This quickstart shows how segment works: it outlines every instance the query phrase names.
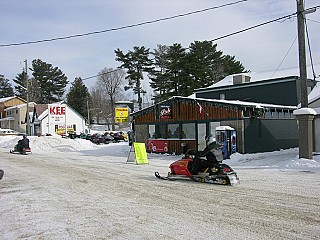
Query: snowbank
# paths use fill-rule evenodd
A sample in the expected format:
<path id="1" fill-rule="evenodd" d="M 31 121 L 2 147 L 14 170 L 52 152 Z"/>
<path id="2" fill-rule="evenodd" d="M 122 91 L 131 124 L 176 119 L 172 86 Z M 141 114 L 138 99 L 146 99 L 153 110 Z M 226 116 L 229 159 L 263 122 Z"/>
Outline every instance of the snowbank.
<path id="1" fill-rule="evenodd" d="M 120 156 L 127 157 L 130 150 L 127 142 L 96 145 L 90 141 L 83 139 L 74 139 L 62 138 L 59 136 L 47 136 L 43 137 L 30 136 L 30 146 L 33 152 L 44 153 L 47 155 L 53 154 L 57 152 L 78 152 L 85 155 L 102 156 Z M 316 155 L 313 160 L 307 159 L 299 159 L 298 148 L 284 150 L 271 152 L 251 154 L 241 154 L 237 153 L 232 155 L 230 159 L 224 161 L 231 166 L 239 168 L 270 168 L 287 169 L 310 170 L 320 170 L 320 155 Z M 21 136 L 0 136 L 0 148 L 12 149 L 19 139 L 21 139 Z M 165 154 L 147 154 L 150 159 L 154 158 L 169 161 L 174 161 L 182 157 L 179 156 Z"/>

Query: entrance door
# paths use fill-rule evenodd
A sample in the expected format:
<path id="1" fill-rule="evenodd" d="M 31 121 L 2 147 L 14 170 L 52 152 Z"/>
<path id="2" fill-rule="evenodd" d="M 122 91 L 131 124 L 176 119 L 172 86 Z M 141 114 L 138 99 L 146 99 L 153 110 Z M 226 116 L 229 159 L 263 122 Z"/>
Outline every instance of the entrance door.
<path id="1" fill-rule="evenodd" d="M 197 130 L 198 136 L 197 134 L 198 146 L 198 150 L 203 150 L 206 146 L 205 138 L 206 136 L 206 123 L 199 123 L 201 124 L 197 124 Z"/>

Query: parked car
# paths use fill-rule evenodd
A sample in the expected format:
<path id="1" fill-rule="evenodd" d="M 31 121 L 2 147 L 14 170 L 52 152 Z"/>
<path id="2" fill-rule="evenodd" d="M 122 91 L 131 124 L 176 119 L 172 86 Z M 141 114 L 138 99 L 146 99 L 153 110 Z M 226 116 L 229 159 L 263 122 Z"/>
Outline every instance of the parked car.
<path id="1" fill-rule="evenodd" d="M 91 142 L 96 143 L 94 144 L 98 144 L 105 143 L 105 139 L 103 135 L 98 133 L 94 133 L 96 134 L 92 134 L 91 137 Z"/>
<path id="2" fill-rule="evenodd" d="M 14 130 L 10 129 L 4 129 L 0 128 L 0 134 L 1 136 L 8 135 L 22 135 L 22 134 Z"/>
<path id="3" fill-rule="evenodd" d="M 117 132 L 113 132 L 109 134 L 112 136 L 113 136 L 115 142 L 124 141 L 125 139 L 123 135 L 121 133 Z"/>
<path id="4" fill-rule="evenodd" d="M 105 142 L 106 144 L 112 142 L 114 142 L 114 137 L 110 135 L 110 134 L 106 132 L 103 136 L 105 140 Z"/>

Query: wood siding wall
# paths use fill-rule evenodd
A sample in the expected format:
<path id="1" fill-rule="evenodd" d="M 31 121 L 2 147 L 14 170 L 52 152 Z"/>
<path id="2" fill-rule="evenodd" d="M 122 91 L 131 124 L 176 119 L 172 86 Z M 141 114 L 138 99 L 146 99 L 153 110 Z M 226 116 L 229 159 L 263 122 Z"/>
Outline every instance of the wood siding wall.
<path id="1" fill-rule="evenodd" d="M 242 119 L 242 111 L 237 108 L 233 107 L 220 106 L 210 105 L 202 105 L 202 114 L 200 114 L 199 107 L 198 103 L 191 103 L 193 104 L 182 102 L 177 102 L 172 104 L 172 118 L 168 119 L 160 119 L 157 115 L 156 108 L 151 109 L 150 111 L 143 114 L 134 118 L 136 124 L 150 123 L 167 122 L 165 123 L 172 122 L 183 121 L 181 122 L 190 121 L 212 120 L 233 119 Z"/>

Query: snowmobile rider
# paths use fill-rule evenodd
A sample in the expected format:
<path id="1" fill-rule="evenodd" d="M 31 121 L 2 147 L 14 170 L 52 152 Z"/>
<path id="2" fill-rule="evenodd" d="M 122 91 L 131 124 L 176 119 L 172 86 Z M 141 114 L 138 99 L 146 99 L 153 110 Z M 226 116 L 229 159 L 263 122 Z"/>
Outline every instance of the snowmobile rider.
<path id="1" fill-rule="evenodd" d="M 193 167 L 191 171 L 192 174 L 198 174 L 201 169 L 204 168 L 209 168 L 209 170 L 214 167 L 214 165 L 219 163 L 214 153 L 218 148 L 219 150 L 219 146 L 220 145 L 216 144 L 215 140 L 212 135 L 209 135 L 206 139 L 206 148 L 202 151 L 197 152 L 193 161 Z M 203 157 L 206 157 L 206 159 L 201 158 Z"/>
<path id="2" fill-rule="evenodd" d="M 28 140 L 27 135 L 23 135 L 23 138 L 19 140 L 17 146 L 17 150 L 21 153 L 23 153 L 23 149 L 25 148 L 29 148 L 29 138 Z"/>

